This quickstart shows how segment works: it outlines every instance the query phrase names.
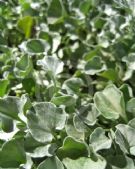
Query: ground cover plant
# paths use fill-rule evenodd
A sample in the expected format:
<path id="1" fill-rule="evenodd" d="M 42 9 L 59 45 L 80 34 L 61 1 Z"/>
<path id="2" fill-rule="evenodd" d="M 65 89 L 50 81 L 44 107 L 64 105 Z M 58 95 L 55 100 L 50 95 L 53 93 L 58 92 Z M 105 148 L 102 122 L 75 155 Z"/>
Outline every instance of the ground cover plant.
<path id="1" fill-rule="evenodd" d="M 0 0 L 0 169 L 102 169 L 135 169 L 135 68 L 135 4 L 134 0 L 6 0 Z"/>

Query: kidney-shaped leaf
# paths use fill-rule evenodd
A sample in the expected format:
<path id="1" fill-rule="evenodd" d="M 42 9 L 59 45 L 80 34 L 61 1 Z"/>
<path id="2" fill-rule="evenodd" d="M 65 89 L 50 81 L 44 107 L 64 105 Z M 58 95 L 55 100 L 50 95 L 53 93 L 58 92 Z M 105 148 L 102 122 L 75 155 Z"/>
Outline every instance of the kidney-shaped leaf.
<path id="1" fill-rule="evenodd" d="M 66 91 L 70 94 L 72 94 L 76 93 L 76 95 L 79 91 L 81 87 L 82 85 L 83 87 L 83 80 L 80 78 L 73 77 L 71 78 L 67 79 L 69 80 L 64 81 L 62 88 L 63 89 L 68 90 Z"/>
<path id="2" fill-rule="evenodd" d="M 50 157 L 52 158 L 48 158 L 44 161 L 38 166 L 38 169 L 64 169 L 64 167 L 61 161 L 56 157 Z"/>
<path id="3" fill-rule="evenodd" d="M 52 155 L 49 151 L 49 150 L 51 147 L 51 146 L 49 143 L 48 145 L 40 146 L 34 149 L 33 152 L 28 153 L 29 155 L 30 156 L 34 158 L 41 158 L 46 156 L 47 157 L 51 157 Z"/>
<path id="4" fill-rule="evenodd" d="M 96 128 L 90 136 L 90 140 L 89 141 L 92 146 L 94 150 L 94 151 L 98 151 L 103 149 L 107 149 L 111 147 L 111 145 L 112 141 L 105 135 L 105 131 L 100 127 L 99 127 L 97 128 Z"/>
<path id="5" fill-rule="evenodd" d="M 78 131 L 76 126 L 75 125 L 75 117 L 77 116 L 74 116 L 74 118 L 69 118 L 67 121 L 67 122 L 65 126 L 65 128 L 67 135 L 72 137 L 78 140 L 84 140 L 84 124 L 83 126 L 82 128 L 82 123 L 79 123 L 79 127 L 81 127 L 81 132 L 80 130 Z"/>
<path id="6" fill-rule="evenodd" d="M 46 52 L 50 49 L 50 45 L 45 40 L 41 39 L 29 39 L 28 41 L 24 42 L 20 45 L 20 48 L 25 52 L 29 54 L 33 54 L 31 55 L 36 54 L 40 54 Z"/>
<path id="7" fill-rule="evenodd" d="M 135 54 L 134 53 L 130 53 L 128 57 L 125 57 L 121 60 L 124 62 L 126 62 L 127 66 L 128 69 L 135 70 Z"/>
<path id="8" fill-rule="evenodd" d="M 100 57 L 94 56 L 96 57 L 91 58 L 86 64 L 85 67 L 85 73 L 91 75 L 93 75 L 102 71 L 105 70 L 105 66 L 102 62 Z"/>
<path id="9" fill-rule="evenodd" d="M 3 146 L 0 152 L 0 167 L 5 168 L 17 168 L 21 165 L 19 164 L 24 164 L 26 161 L 26 157 L 22 144 L 21 146 L 21 142 L 16 140 L 13 140 L 6 142 Z"/>
<path id="10" fill-rule="evenodd" d="M 63 129 L 64 125 L 65 125 L 66 117 L 66 113 L 61 108 L 57 108 L 54 104 L 47 102 L 38 102 L 40 103 L 36 103 L 33 107 L 34 108 L 30 110 L 27 115 L 28 121 L 28 126 L 32 135 L 37 141 L 42 142 L 47 142 L 52 140 L 53 138 L 53 133 L 55 130 L 59 130 Z"/>
<path id="11" fill-rule="evenodd" d="M 32 72 L 33 64 L 32 66 L 32 61 L 30 57 L 27 56 L 29 55 L 23 55 L 18 61 L 16 64 L 16 66 L 14 70 L 17 77 L 18 76 L 20 79 L 22 77 L 23 79 L 26 75 L 27 76 Z"/>
<path id="12" fill-rule="evenodd" d="M 42 66 L 42 67 L 45 71 L 50 72 L 54 75 L 56 75 L 62 72 L 63 70 L 63 66 L 64 66 L 63 62 L 58 59 L 55 55 L 51 56 L 45 56 L 42 60 L 38 60 L 37 63 L 38 65 Z"/>
<path id="13" fill-rule="evenodd" d="M 63 158 L 68 157 L 73 159 L 83 156 L 87 156 L 88 154 L 87 148 L 85 144 L 82 142 L 78 141 L 71 137 L 66 137 L 64 141 L 63 146 L 60 148 L 59 149 L 57 153 L 59 157 Z"/>
<path id="14" fill-rule="evenodd" d="M 113 169 L 134 169 L 135 168 L 134 163 L 132 159 L 126 156 L 122 155 L 113 155 L 115 156 L 111 155 L 108 155 L 107 158 L 108 164 L 109 162 L 112 168 Z"/>
<path id="15" fill-rule="evenodd" d="M 134 142 L 135 138 L 135 129 L 127 125 L 123 124 L 120 124 L 116 126 L 117 130 L 116 131 L 115 138 L 118 145 L 119 143 L 120 148 L 126 153 L 130 154 L 135 155 L 135 140 Z"/>
<path id="16" fill-rule="evenodd" d="M 115 86 L 111 84 L 112 85 L 108 85 L 103 91 L 99 92 L 96 93 L 94 97 L 94 102 L 97 108 L 105 118 L 115 120 L 113 119 L 117 119 L 121 116 L 126 122 L 127 120 L 127 118 L 125 112 L 125 105 L 123 95 L 119 89 Z"/>
<path id="17" fill-rule="evenodd" d="M 129 121 L 128 125 L 133 128 L 135 129 L 135 118 L 133 118 L 133 119 Z"/>
<path id="18" fill-rule="evenodd" d="M 130 99 L 127 103 L 126 108 L 126 109 L 128 112 L 133 113 L 134 116 L 135 112 L 135 98 Z"/>
<path id="19" fill-rule="evenodd" d="M 79 116 L 83 121 L 85 123 L 88 125 L 92 126 L 96 123 L 97 119 L 97 118 L 99 115 L 99 113 L 96 108 L 94 104 L 89 104 L 85 105 L 82 105 L 80 109 L 79 110 L 79 115 L 78 113 Z"/>
<path id="20" fill-rule="evenodd" d="M 12 132 L 14 127 L 13 120 L 7 117 L 2 116 L 0 117 L 1 119 L 1 124 L 2 122 L 1 127 L 3 131 L 9 133 L 7 132 Z"/>
<path id="21" fill-rule="evenodd" d="M 12 96 L 8 96 L 4 98 L 0 98 L 0 113 L 3 115 L 10 117 L 10 118 L 18 120 L 19 118 L 18 119 L 19 107 L 20 99 L 17 97 Z"/>
<path id="22" fill-rule="evenodd" d="M 0 98 L 0 114 L 3 116 L 14 119 L 15 120 L 19 120 L 20 122 L 20 119 L 24 121 L 25 121 L 24 118 L 26 119 L 26 116 L 25 118 L 24 113 L 26 113 L 27 109 L 28 109 L 32 106 L 31 105 L 29 98 L 28 99 L 27 95 L 22 95 L 22 97 L 21 98 L 14 96 L 7 96 L 3 98 Z"/>
<path id="23" fill-rule="evenodd" d="M 67 169 L 105 169 L 106 167 L 106 161 L 102 158 L 98 158 L 98 160 L 96 161 L 91 160 L 91 158 L 82 157 L 76 160 L 73 160 L 68 158 L 64 159 L 63 162 Z"/>
<path id="24" fill-rule="evenodd" d="M 53 97 L 51 101 L 52 102 L 56 105 L 58 106 L 62 105 L 69 106 L 73 106 L 77 103 L 76 102 L 75 98 L 69 95 L 61 95 L 63 96 Z"/>
<path id="25" fill-rule="evenodd" d="M 41 143 L 37 141 L 32 137 L 30 133 L 28 133 L 25 138 L 24 144 L 25 150 L 30 157 L 36 158 L 49 157 L 53 156 L 54 153 L 57 148 L 57 145 L 55 143 L 49 144 L 45 145 L 47 144 Z"/>

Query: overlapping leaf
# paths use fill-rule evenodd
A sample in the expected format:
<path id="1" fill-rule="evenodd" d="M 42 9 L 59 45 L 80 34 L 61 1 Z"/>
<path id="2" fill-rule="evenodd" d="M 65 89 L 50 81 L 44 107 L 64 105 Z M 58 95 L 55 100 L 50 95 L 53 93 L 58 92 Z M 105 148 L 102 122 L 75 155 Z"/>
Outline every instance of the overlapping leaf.
<path id="1" fill-rule="evenodd" d="M 135 82 L 135 35 L 134 8 L 135 4 L 133 0 L 112 0 L 114 1 L 100 0 L 44 0 L 21 0 L 17 1 L 13 0 L 8 1 L 0 0 L 0 149 L 0 168 L 5 169 L 25 168 L 26 169 L 90 169 L 135 169 L 134 163 L 135 149 L 134 141 L 135 129 L 135 108 L 134 104 Z"/>
<path id="2" fill-rule="evenodd" d="M 52 141 L 53 138 L 56 130 L 62 130 L 64 127 L 66 119 L 66 113 L 61 108 L 57 108 L 54 104 L 47 102 L 40 102 L 42 103 L 37 103 L 32 107 L 34 108 L 30 110 L 27 115 L 28 121 L 28 126 L 30 131 L 32 135 L 37 141 L 42 142 L 47 142 Z"/>

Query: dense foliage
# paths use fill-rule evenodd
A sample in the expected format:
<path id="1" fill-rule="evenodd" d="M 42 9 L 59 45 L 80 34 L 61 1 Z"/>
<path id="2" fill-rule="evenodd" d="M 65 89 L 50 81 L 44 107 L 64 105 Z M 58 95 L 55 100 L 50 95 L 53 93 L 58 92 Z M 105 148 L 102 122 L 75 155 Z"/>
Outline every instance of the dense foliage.
<path id="1" fill-rule="evenodd" d="M 135 82 L 135 9 L 135 4 L 134 0 L 33 0 L 0 0 L 0 120 L 0 168 L 18 169 L 135 169 Z"/>

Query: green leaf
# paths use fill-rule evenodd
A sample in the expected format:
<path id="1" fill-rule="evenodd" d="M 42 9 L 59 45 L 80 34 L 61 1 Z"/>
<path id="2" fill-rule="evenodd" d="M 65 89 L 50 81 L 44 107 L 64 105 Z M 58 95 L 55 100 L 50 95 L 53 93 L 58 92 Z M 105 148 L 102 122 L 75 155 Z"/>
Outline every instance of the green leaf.
<path id="1" fill-rule="evenodd" d="M 17 24 L 18 29 L 23 33 L 24 33 L 25 37 L 26 38 L 30 38 L 32 33 L 32 30 L 34 25 L 34 21 L 33 17 L 29 16 L 26 16 L 20 19 L 19 20 Z"/>
<path id="2" fill-rule="evenodd" d="M 115 138 L 117 145 L 118 143 L 123 152 L 133 155 L 135 155 L 135 141 L 134 143 L 135 135 L 135 128 L 133 128 L 127 125 L 123 124 L 120 124 L 116 126 L 117 129 L 115 134 Z"/>
<path id="3" fill-rule="evenodd" d="M 127 71 L 126 71 L 122 80 L 125 81 L 129 80 L 132 76 L 133 74 L 133 70 L 131 69 L 127 69 Z"/>
<path id="4" fill-rule="evenodd" d="M 135 114 L 134 106 L 135 100 L 135 14 L 135 0 L 95 0 L 9 0 L 0 0 L 0 147 L 11 141 L 16 139 L 20 146 L 26 154 L 26 159 L 24 163 L 20 163 L 15 167 L 8 164 L 8 160 L 14 161 L 9 154 L 10 153 L 14 156 L 14 150 L 7 154 L 0 153 L 0 159 L 7 160 L 5 163 L 8 167 L 0 167 L 0 169 L 35 169 L 39 167 L 50 169 L 110 169 L 134 169 L 135 145 L 134 146 Z"/>
<path id="5" fill-rule="evenodd" d="M 89 129 L 87 125 L 85 124 L 82 118 L 80 118 L 80 116 L 76 113 L 73 118 L 73 123 L 76 130 L 76 131 L 81 133 L 81 132 L 85 134 L 85 133 L 89 131 Z M 76 137 L 74 136 L 73 136 L 74 138 Z"/>
<path id="6" fill-rule="evenodd" d="M 57 148 L 57 145 L 55 143 L 49 144 L 45 144 L 37 141 L 32 137 L 30 133 L 28 133 L 25 138 L 24 144 L 25 150 L 29 156 L 35 158 L 50 157 L 54 154 Z"/>
<path id="7" fill-rule="evenodd" d="M 22 145 L 23 145 L 18 139 L 18 141 L 16 140 L 12 140 L 7 142 L 2 146 L 2 148 L 0 152 L 0 167 L 5 168 L 17 168 L 21 165 L 19 164 L 24 164 L 26 161 L 26 156 Z"/>
<path id="8" fill-rule="evenodd" d="M 42 66 L 43 69 L 48 72 L 51 72 L 54 76 L 57 75 L 63 71 L 63 66 L 64 66 L 63 62 L 59 60 L 56 56 L 57 55 L 52 55 L 54 56 L 45 56 L 42 60 L 38 60 L 37 63 L 38 65 Z"/>
<path id="9" fill-rule="evenodd" d="M 84 57 L 84 60 L 88 62 L 90 60 L 97 55 L 98 49 L 97 49 L 90 51 L 84 54 L 83 59 Z"/>
<path id="10" fill-rule="evenodd" d="M 127 103 L 126 108 L 126 110 L 134 115 L 135 113 L 135 98 L 130 99 Z"/>
<path id="11" fill-rule="evenodd" d="M 0 34 L 0 45 L 7 45 L 7 42 L 5 38 Z M 0 31 L 0 33 L 1 33 L 1 32 Z"/>
<path id="12" fill-rule="evenodd" d="M 47 15 L 48 13 L 48 23 L 50 24 L 54 24 L 56 21 L 57 23 L 57 21 L 62 15 L 63 14 L 66 12 L 64 6 L 63 7 L 63 2 L 60 0 L 51 0 L 50 6 L 49 7 Z M 60 10 L 57 10 L 58 9 Z"/>
<path id="13" fill-rule="evenodd" d="M 70 94 L 78 93 L 81 86 L 84 84 L 81 78 L 80 78 L 73 77 L 65 81 L 64 82 L 62 88 L 66 90 L 68 90 L 66 91 Z"/>
<path id="14" fill-rule="evenodd" d="M 99 127 L 95 129 L 90 136 L 89 142 L 92 147 L 93 147 L 94 151 L 98 151 L 104 149 L 109 149 L 110 148 L 112 143 L 111 139 L 108 138 L 105 134 L 105 132 L 103 128 Z"/>
<path id="15" fill-rule="evenodd" d="M 48 142 L 52 141 L 54 132 L 57 130 L 62 130 L 64 127 L 66 119 L 66 115 L 62 108 L 57 108 L 54 104 L 47 102 L 40 102 L 33 105 L 33 109 L 30 110 L 27 114 L 28 121 L 28 126 L 30 131 L 32 135 L 37 141 L 42 142 Z"/>
<path id="16" fill-rule="evenodd" d="M 114 82 L 118 80 L 118 76 L 117 72 L 113 69 L 109 69 L 107 70 L 103 71 L 105 72 L 99 73 L 99 76 L 103 77 Z"/>
<path id="17" fill-rule="evenodd" d="M 23 94 L 20 99 L 20 103 L 18 104 L 19 108 L 19 114 L 18 115 L 21 120 L 26 123 L 27 123 L 26 113 L 28 109 L 29 110 L 32 106 L 32 104 L 27 94 Z"/>
<path id="18" fill-rule="evenodd" d="M 85 66 L 84 70 L 86 74 L 93 75 L 94 75 L 106 69 L 104 64 L 102 62 L 100 57 L 96 56 L 94 57 L 93 57 L 89 60 L 88 61 Z"/>
<path id="19" fill-rule="evenodd" d="M 135 70 L 135 57 L 134 53 L 130 53 L 128 57 L 125 57 L 121 60 L 124 62 L 126 62 L 127 66 L 127 68 L 131 70 Z"/>
<path id="20" fill-rule="evenodd" d="M 97 108 L 105 118 L 114 120 L 119 118 L 121 116 L 126 122 L 127 120 L 127 118 L 125 112 L 125 105 L 123 95 L 120 90 L 113 85 L 108 85 L 103 91 L 99 92 L 96 93 L 94 97 L 94 102 Z"/>
<path id="21" fill-rule="evenodd" d="M 26 153 L 27 152 L 33 152 L 35 148 L 36 149 L 38 147 L 45 145 L 44 144 L 39 142 L 35 140 L 29 132 L 25 135 L 24 145 Z"/>
<path id="22" fill-rule="evenodd" d="M 133 128 L 135 129 L 135 118 L 133 118 L 133 119 L 129 121 L 128 125 Z"/>
<path id="23" fill-rule="evenodd" d="M 114 1 L 118 6 L 119 7 L 125 9 L 131 14 L 132 12 L 133 16 L 135 15 L 134 8 L 134 0 L 133 1 L 131 0 L 126 1 L 128 0 L 117 0 L 119 1 L 114 0 Z"/>
<path id="24" fill-rule="evenodd" d="M 7 96 L 3 98 L 0 98 L 0 112 L 1 116 L 2 116 L 13 119 L 14 120 L 22 121 L 23 119 L 25 122 L 26 118 L 25 116 L 24 118 L 24 114 L 28 108 L 29 109 L 31 106 L 31 104 L 27 96 L 26 95 L 22 95 L 21 100 L 19 97 L 11 96 Z"/>
<path id="25" fill-rule="evenodd" d="M 44 53 L 49 51 L 50 47 L 50 45 L 45 40 L 41 39 L 29 39 L 28 41 L 24 42 L 20 45 L 20 48 L 25 52 L 32 55 L 37 54 L 39 54 Z"/>
<path id="26" fill-rule="evenodd" d="M 124 97 L 125 103 L 132 97 L 133 97 L 133 93 L 132 89 L 129 85 L 124 83 L 120 88 L 120 89 L 122 92 Z"/>
<path id="27" fill-rule="evenodd" d="M 34 53 L 43 53 L 45 51 L 45 47 L 43 41 L 44 40 L 33 39 L 29 41 L 28 41 L 26 46 L 29 52 Z"/>
<path id="28" fill-rule="evenodd" d="M 112 169 L 122 169 L 120 168 L 125 169 L 134 169 L 135 165 L 134 167 L 134 163 L 132 159 L 123 155 L 114 155 L 116 156 L 109 155 L 108 157 L 107 155 L 107 160 L 109 164 L 110 162 Z"/>
<path id="29" fill-rule="evenodd" d="M 85 143 L 79 141 L 74 139 L 75 138 L 70 137 L 66 137 L 63 143 L 63 146 L 58 149 L 57 152 L 58 157 L 63 158 L 68 157 L 74 159 L 79 158 L 77 157 L 88 156 L 88 151 L 86 146 Z"/>
<path id="30" fill-rule="evenodd" d="M 46 101 L 50 101 L 52 98 L 56 90 L 55 86 L 52 84 L 50 85 L 48 85 L 45 92 L 45 97 Z"/>
<path id="31" fill-rule="evenodd" d="M 61 161 L 56 157 L 50 157 L 52 158 L 48 158 L 39 165 L 37 169 L 64 169 L 64 167 Z"/>
<path id="32" fill-rule="evenodd" d="M 36 83 L 33 78 L 25 78 L 22 80 L 22 84 L 24 89 L 27 93 L 31 95 L 35 93 L 36 87 Z"/>
<path id="33" fill-rule="evenodd" d="M 85 0 L 87 1 L 82 1 L 81 5 L 80 3 L 80 8 L 81 12 L 84 12 L 82 13 L 87 14 L 89 11 L 91 4 L 90 5 L 90 0 Z"/>
<path id="34" fill-rule="evenodd" d="M 30 154 L 28 155 L 34 158 L 50 157 L 53 155 L 50 151 L 50 149 L 53 147 L 51 146 L 53 145 L 50 144 L 46 145 L 40 146 L 36 148 L 31 152 L 27 153 Z M 56 146 L 52 148 L 55 150 L 58 148 Z"/>
<path id="35" fill-rule="evenodd" d="M 2 122 L 2 126 L 1 127 L 3 131 L 9 133 L 7 132 L 12 132 L 14 127 L 13 126 L 13 120 L 7 117 L 0 117 Z"/>
<path id="36" fill-rule="evenodd" d="M 81 131 L 78 131 L 74 124 L 74 120 L 73 122 L 74 119 L 73 118 L 69 118 L 67 121 L 66 126 L 65 124 L 65 129 L 68 136 L 72 137 L 78 140 L 84 140 L 84 127 L 82 132 L 82 128 L 81 127 Z M 82 127 L 81 123 L 80 126 Z"/>
<path id="37" fill-rule="evenodd" d="M 76 160 L 73 160 L 68 158 L 64 159 L 63 162 L 67 169 L 91 169 L 89 168 L 94 169 L 100 169 L 98 168 L 102 169 L 105 169 L 106 167 L 106 161 L 102 158 L 98 158 L 98 160 L 96 161 L 91 160 L 91 158 L 88 158 L 82 157 Z"/>
<path id="38" fill-rule="evenodd" d="M 9 84 L 9 81 L 6 79 L 0 79 L 0 97 L 2 97 L 6 94 L 7 88 Z"/>
<path id="39" fill-rule="evenodd" d="M 123 79 L 123 80 L 127 80 L 131 78 L 134 70 L 135 70 L 135 57 L 134 53 L 131 53 L 127 56 L 122 58 L 122 61 L 125 62 L 126 62 L 127 68 L 127 70 Z"/>
<path id="40" fill-rule="evenodd" d="M 104 25 L 106 22 L 106 20 L 104 18 L 98 17 L 94 19 L 94 25 L 96 29 L 102 29 Z"/>
<path id="41" fill-rule="evenodd" d="M 69 106 L 73 106 L 77 103 L 76 102 L 75 98 L 69 95 L 62 95 L 64 96 L 54 97 L 51 99 L 51 102 L 58 106 L 62 105 Z"/>
<path id="42" fill-rule="evenodd" d="M 96 7 L 100 4 L 100 0 L 91 0 L 91 5 L 94 5 L 92 6 Z"/>
<path id="43" fill-rule="evenodd" d="M 20 99 L 18 97 L 10 96 L 6 96 L 8 97 L 0 98 L 0 113 L 5 116 L 9 117 L 16 120 L 19 120 L 18 113 L 19 115 L 19 107 Z"/>
<path id="44" fill-rule="evenodd" d="M 79 109 L 79 114 L 78 114 L 80 118 L 81 118 L 83 122 L 90 126 L 92 126 L 96 123 L 97 119 L 97 118 L 99 115 L 100 114 L 97 110 L 94 104 L 89 104 L 87 105 L 82 105 Z"/>
<path id="45" fill-rule="evenodd" d="M 26 76 L 30 75 L 30 74 L 33 70 L 33 66 L 31 58 L 27 55 L 24 55 L 17 61 L 16 66 L 14 70 L 17 77 L 22 78 L 26 77 Z"/>
<path id="46" fill-rule="evenodd" d="M 32 160 L 30 156 L 29 158 L 28 154 L 26 157 L 28 159 L 26 159 L 27 161 L 24 165 L 20 166 L 27 169 L 31 169 L 33 166 L 34 165 Z"/>
<path id="47" fill-rule="evenodd" d="M 61 8 L 60 0 L 56 0 L 55 2 L 55 0 L 51 0 L 50 6 L 48 12 L 48 16 L 53 17 L 60 17 L 61 15 L 61 10 L 58 11 L 57 9 L 59 8 L 60 10 Z"/>

